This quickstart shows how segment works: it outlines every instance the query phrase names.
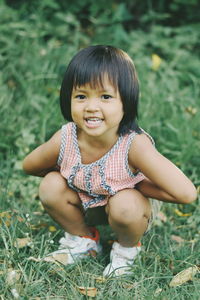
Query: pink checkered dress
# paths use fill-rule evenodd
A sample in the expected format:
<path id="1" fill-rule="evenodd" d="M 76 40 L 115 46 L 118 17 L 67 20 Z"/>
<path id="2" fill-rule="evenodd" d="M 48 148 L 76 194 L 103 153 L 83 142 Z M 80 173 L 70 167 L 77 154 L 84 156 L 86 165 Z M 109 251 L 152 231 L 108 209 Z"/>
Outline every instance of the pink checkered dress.
<path id="1" fill-rule="evenodd" d="M 60 152 L 58 160 L 58 164 L 60 168 L 61 175 L 66 179 L 69 186 L 70 187 L 77 192 L 82 202 L 83 207 L 85 210 L 92 207 L 102 206 L 106 204 L 110 196 L 115 195 L 118 191 L 129 188 L 134 188 L 136 184 L 143 180 L 146 177 L 140 172 L 134 173 L 130 170 L 128 162 L 128 154 L 131 143 L 137 134 L 134 130 L 129 134 L 119 137 L 115 145 L 100 159 L 90 164 L 83 164 L 81 161 L 81 153 L 78 145 L 76 125 L 72 122 L 71 122 L 66 125 L 62 126 L 62 138 Z"/>

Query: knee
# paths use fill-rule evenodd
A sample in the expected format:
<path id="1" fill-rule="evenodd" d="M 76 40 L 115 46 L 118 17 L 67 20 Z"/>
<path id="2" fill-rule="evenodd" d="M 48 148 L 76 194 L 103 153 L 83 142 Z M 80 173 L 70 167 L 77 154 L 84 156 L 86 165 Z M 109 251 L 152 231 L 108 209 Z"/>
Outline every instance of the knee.
<path id="1" fill-rule="evenodd" d="M 116 195 L 111 199 L 110 199 L 108 212 L 109 220 L 110 222 L 114 222 L 122 226 L 127 226 L 131 224 L 136 223 L 143 222 L 144 218 L 148 220 L 149 219 L 151 214 L 151 210 L 150 205 L 148 199 L 145 198 L 138 192 L 126 190 L 126 191 L 121 192 L 120 195 Z"/>
<path id="2" fill-rule="evenodd" d="M 51 172 L 47 174 L 42 180 L 39 187 L 39 196 L 41 201 L 44 206 L 49 207 L 54 206 L 54 204 L 56 204 L 59 199 L 59 198 L 66 188 L 66 184 L 67 186 L 65 179 L 57 172 Z"/>
<path id="3" fill-rule="evenodd" d="M 129 224 L 134 222 L 134 220 L 138 219 L 138 215 L 137 214 L 136 209 L 133 209 L 133 205 L 131 203 L 131 208 L 129 204 L 128 206 L 128 201 L 125 201 L 125 203 L 121 204 L 120 205 L 116 207 L 115 205 L 110 205 L 108 216 L 109 222 L 116 223 L 120 225 L 125 225 L 123 226 L 129 225 Z"/>

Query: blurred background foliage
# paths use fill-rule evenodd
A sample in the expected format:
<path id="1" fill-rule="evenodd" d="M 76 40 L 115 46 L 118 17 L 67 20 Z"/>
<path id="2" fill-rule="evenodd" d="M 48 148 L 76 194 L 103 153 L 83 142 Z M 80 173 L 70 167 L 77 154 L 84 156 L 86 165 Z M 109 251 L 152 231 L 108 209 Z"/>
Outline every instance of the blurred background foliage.
<path id="1" fill-rule="evenodd" d="M 10 199 L 11 195 L 24 200 L 29 196 L 31 200 L 35 197 L 35 179 L 30 179 L 26 189 L 27 180 L 22 184 L 21 162 L 25 155 L 35 147 L 50 137 L 64 122 L 61 116 L 59 106 L 59 89 L 63 74 L 67 64 L 74 54 L 81 48 L 93 44 L 109 44 L 119 47 L 128 52 L 135 62 L 141 84 L 140 125 L 155 138 L 158 149 L 180 167 L 194 181 L 197 186 L 200 184 L 199 179 L 200 160 L 199 155 L 200 150 L 199 91 L 200 66 L 199 55 L 200 37 L 199 0 L 172 0 L 146 1 L 132 0 L 106 0 L 97 1 L 89 0 L 56 0 L 31 1 L 21 0 L 0 0 L 0 111 L 1 115 L 0 128 L 0 135 L 1 185 L 10 190 L 10 195 L 5 199 Z"/>

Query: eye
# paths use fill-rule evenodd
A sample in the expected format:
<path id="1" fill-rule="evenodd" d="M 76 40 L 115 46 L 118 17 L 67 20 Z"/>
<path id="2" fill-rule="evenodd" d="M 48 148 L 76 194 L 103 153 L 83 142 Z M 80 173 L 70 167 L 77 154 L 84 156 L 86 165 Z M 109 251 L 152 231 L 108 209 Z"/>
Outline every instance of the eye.
<path id="1" fill-rule="evenodd" d="M 104 100 L 107 100 L 112 98 L 112 96 L 107 94 L 104 94 L 100 97 Z"/>
<path id="2" fill-rule="evenodd" d="M 86 96 L 82 94 L 79 94 L 74 97 L 77 99 L 82 100 L 86 98 Z"/>

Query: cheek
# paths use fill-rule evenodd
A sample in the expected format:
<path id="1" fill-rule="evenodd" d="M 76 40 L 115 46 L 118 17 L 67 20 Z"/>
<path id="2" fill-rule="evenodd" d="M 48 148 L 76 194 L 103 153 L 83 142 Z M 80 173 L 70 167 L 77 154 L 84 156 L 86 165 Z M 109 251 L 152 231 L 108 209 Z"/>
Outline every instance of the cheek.
<path id="1" fill-rule="evenodd" d="M 79 112 L 79 106 L 73 102 L 71 104 L 71 114 L 73 114 L 77 112 L 78 110 Z"/>
<path id="2" fill-rule="evenodd" d="M 73 121 L 76 116 L 77 114 L 77 109 L 75 105 L 73 104 L 71 104 L 71 114 Z"/>
<path id="3" fill-rule="evenodd" d="M 120 123 L 123 118 L 124 114 L 123 107 L 122 105 L 117 105 L 113 111 L 112 112 L 111 117 L 114 121 L 115 119 L 115 122 L 119 122 Z"/>
<path id="4" fill-rule="evenodd" d="M 124 115 L 123 103 L 122 105 L 122 102 L 119 106 L 118 111 L 120 112 L 121 118 L 122 119 Z"/>
<path id="5" fill-rule="evenodd" d="M 76 103 L 72 103 L 71 106 L 71 114 L 73 121 L 80 119 L 80 118 L 83 114 L 83 110 L 84 110 L 82 105 Z"/>

